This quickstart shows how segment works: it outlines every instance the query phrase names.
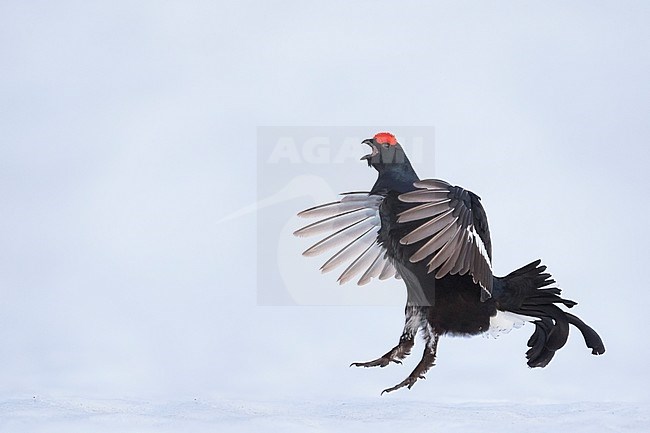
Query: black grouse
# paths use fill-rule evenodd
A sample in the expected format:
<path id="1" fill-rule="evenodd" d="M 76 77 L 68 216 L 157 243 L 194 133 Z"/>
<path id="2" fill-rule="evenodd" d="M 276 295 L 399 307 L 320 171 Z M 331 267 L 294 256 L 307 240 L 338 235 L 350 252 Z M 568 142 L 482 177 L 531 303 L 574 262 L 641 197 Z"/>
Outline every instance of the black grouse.
<path id="1" fill-rule="evenodd" d="M 560 297 L 560 289 L 552 286 L 555 282 L 539 259 L 501 278 L 492 274 L 492 250 L 487 218 L 478 196 L 472 192 L 440 180 L 420 180 L 401 146 L 392 134 L 383 132 L 363 141 L 371 147 L 371 153 L 361 158 L 378 171 L 378 178 L 370 192 L 345 192 L 340 200 L 301 211 L 298 216 L 320 219 L 296 231 L 296 236 L 326 235 L 323 239 L 304 251 L 303 255 L 312 256 L 336 248 L 336 253 L 320 268 L 324 273 L 342 264 L 348 264 L 338 280 L 341 284 L 357 277 L 359 286 L 373 279 L 400 278 L 405 282 L 408 294 L 404 329 L 397 345 L 379 358 L 372 361 L 351 364 L 364 367 L 385 366 L 392 362 L 399 363 L 411 352 L 417 332 L 421 329 L 426 343 L 421 361 L 404 381 L 383 391 L 390 392 L 405 386 L 409 388 L 434 365 L 439 337 L 446 334 L 467 336 L 508 330 L 530 320 L 536 327 L 528 342 L 527 362 L 530 367 L 545 367 L 568 339 L 569 325 L 577 327 L 583 335 L 586 344 L 596 356 L 605 352 L 604 344 L 597 333 L 577 317 L 561 309 L 560 304 L 570 309 L 577 303 Z"/>

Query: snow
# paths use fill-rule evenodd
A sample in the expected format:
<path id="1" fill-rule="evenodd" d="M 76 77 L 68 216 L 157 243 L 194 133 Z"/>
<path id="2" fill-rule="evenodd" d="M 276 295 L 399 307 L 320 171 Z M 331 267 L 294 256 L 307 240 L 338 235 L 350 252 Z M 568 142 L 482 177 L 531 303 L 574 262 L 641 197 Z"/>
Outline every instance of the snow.
<path id="1" fill-rule="evenodd" d="M 635 403 L 613 402 L 578 402 L 562 404 L 534 403 L 484 402 L 446 403 L 392 399 L 381 397 L 343 401 L 310 401 L 272 400 L 262 401 L 217 399 L 213 400 L 189 399 L 185 401 L 168 401 L 90 400 L 70 398 L 34 398 L 6 400 L 0 403 L 0 431 L 7 432 L 123 432 L 258 432 L 262 431 L 297 432 L 392 432 L 406 429 L 448 432 L 480 431 L 485 432 L 524 431 L 528 433 L 556 431 L 587 432 L 645 432 L 650 430 L 650 412 L 648 406 Z"/>

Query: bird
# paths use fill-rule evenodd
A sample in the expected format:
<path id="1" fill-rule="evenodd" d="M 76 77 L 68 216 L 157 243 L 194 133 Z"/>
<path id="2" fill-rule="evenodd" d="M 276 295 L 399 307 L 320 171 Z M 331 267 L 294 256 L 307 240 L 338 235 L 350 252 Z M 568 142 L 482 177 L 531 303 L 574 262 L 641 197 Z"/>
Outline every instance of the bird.
<path id="1" fill-rule="evenodd" d="M 360 158 L 379 173 L 371 190 L 342 193 L 340 199 L 301 211 L 297 216 L 317 220 L 293 232 L 295 236 L 304 237 L 320 235 L 321 239 L 302 253 L 308 257 L 334 252 L 321 268 L 322 273 L 345 266 L 337 280 L 341 284 L 357 279 L 357 285 L 364 285 L 375 279 L 397 278 L 405 283 L 407 294 L 404 326 L 397 345 L 378 358 L 367 362 L 354 362 L 350 366 L 365 367 L 385 367 L 391 363 L 400 364 L 411 353 L 418 331 L 423 335 L 424 347 L 422 358 L 406 379 L 394 386 L 383 390 L 382 395 L 405 387 L 409 389 L 435 365 L 438 343 L 441 336 L 473 336 L 488 333 L 495 335 L 520 327 L 527 322 L 534 324 L 534 331 L 527 343 L 527 365 L 532 368 L 544 368 L 567 341 L 570 326 L 577 328 L 594 355 L 604 354 L 605 347 L 599 334 L 579 318 L 560 307 L 573 308 L 577 302 L 563 298 L 551 275 L 538 259 L 502 277 L 493 275 L 492 260 L 492 246 L 487 217 L 479 196 L 470 191 L 440 179 L 420 179 L 395 135 L 388 132 L 380 132 L 361 142 L 370 146 L 372 152 Z"/>

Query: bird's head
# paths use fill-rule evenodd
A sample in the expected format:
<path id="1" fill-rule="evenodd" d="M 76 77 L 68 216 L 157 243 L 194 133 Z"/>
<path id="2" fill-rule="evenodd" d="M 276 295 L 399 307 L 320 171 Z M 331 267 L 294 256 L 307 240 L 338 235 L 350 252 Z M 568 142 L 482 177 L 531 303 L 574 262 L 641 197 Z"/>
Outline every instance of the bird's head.
<path id="1" fill-rule="evenodd" d="M 379 132 L 372 138 L 366 139 L 361 143 L 368 144 L 371 148 L 371 153 L 366 155 L 360 159 L 367 160 L 369 166 L 374 167 L 378 172 L 382 173 L 383 171 L 399 169 L 406 166 L 410 167 L 410 163 L 404 151 L 393 134 L 386 132 Z"/>

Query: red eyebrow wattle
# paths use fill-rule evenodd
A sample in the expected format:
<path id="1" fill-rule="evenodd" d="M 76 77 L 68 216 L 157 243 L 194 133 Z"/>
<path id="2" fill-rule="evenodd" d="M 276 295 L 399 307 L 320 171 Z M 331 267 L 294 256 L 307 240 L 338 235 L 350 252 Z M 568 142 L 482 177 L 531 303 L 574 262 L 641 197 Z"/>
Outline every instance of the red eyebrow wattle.
<path id="1" fill-rule="evenodd" d="M 377 143 L 382 144 L 396 145 L 397 143 L 396 137 L 392 134 L 388 132 L 378 132 L 374 137 L 374 139 Z"/>

